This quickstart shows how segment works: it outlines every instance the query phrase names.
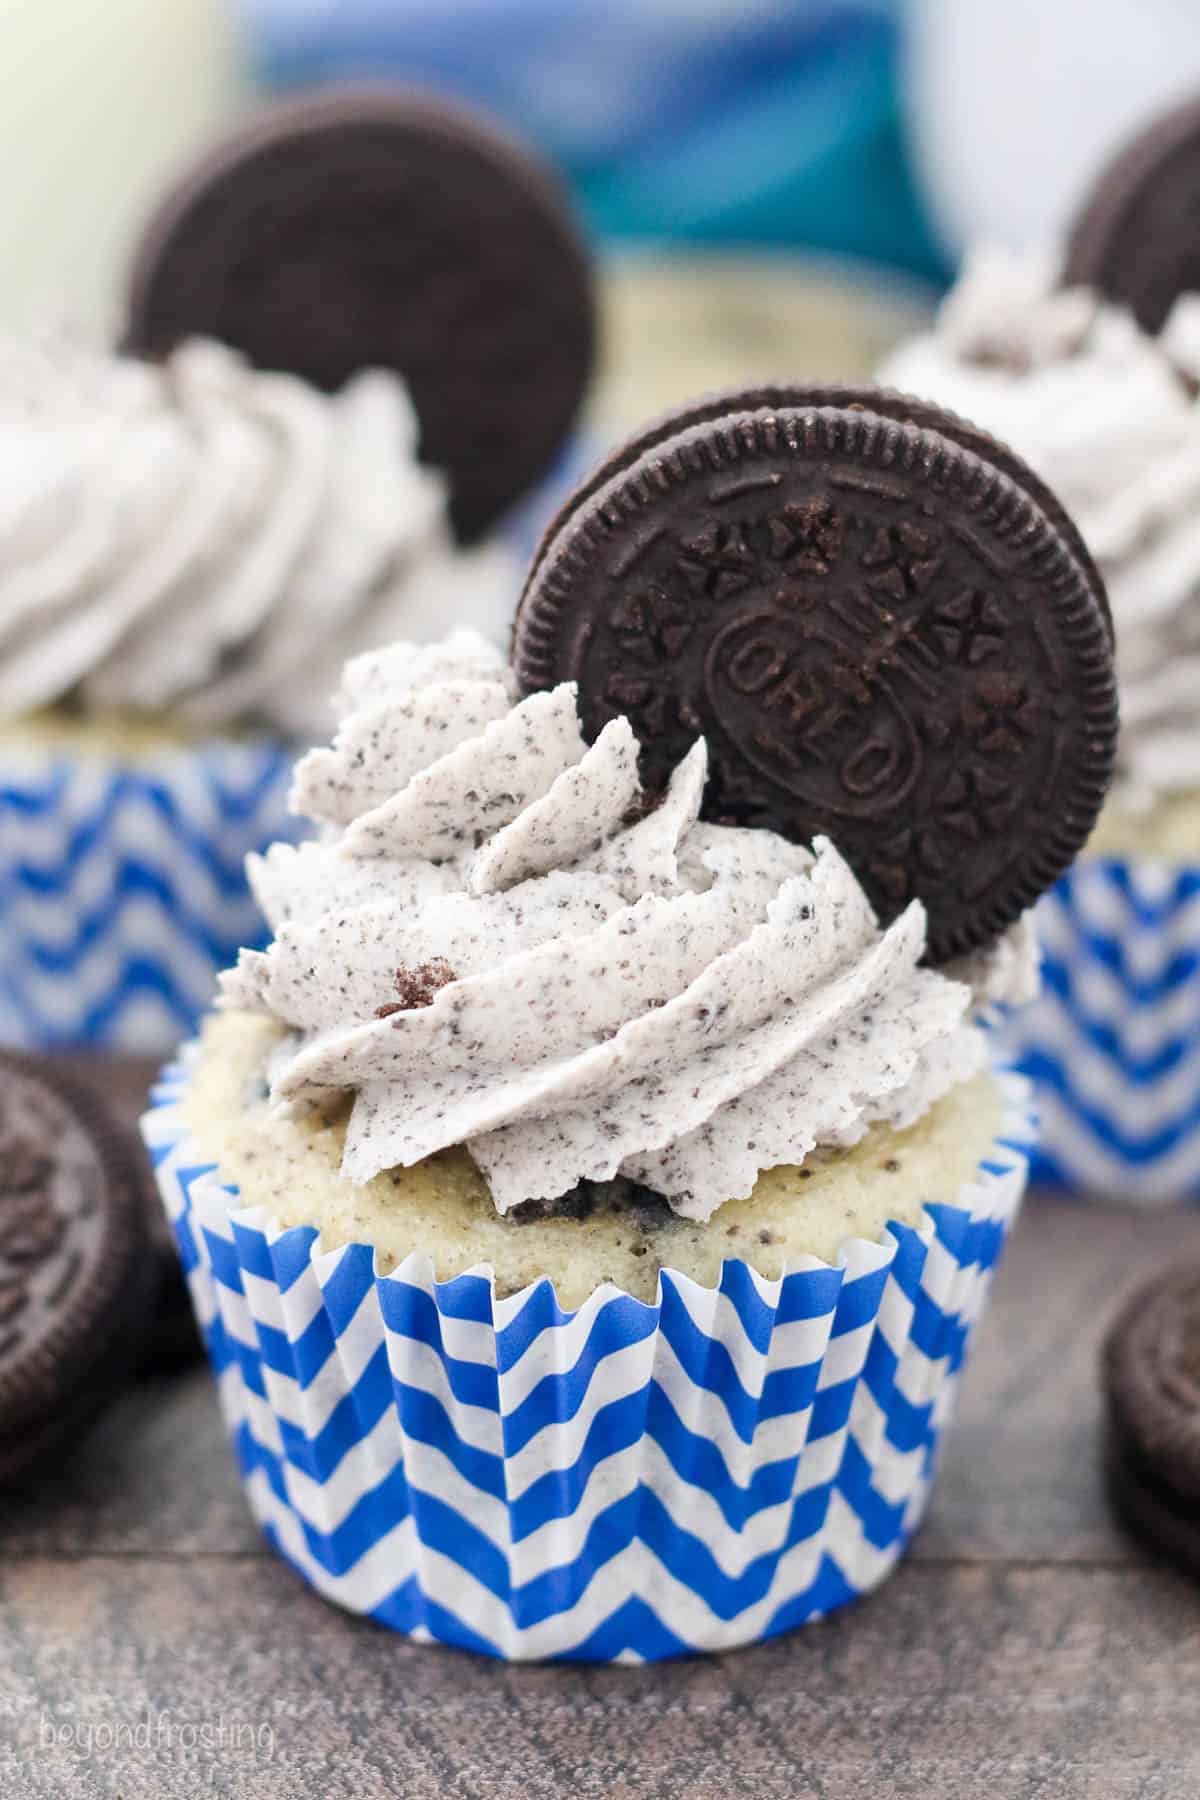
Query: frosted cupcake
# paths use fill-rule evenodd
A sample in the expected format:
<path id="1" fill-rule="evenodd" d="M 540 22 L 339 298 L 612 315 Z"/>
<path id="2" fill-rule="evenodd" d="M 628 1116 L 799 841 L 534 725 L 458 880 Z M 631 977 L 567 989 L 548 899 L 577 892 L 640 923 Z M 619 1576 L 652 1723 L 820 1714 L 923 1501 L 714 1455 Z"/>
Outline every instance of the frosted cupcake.
<path id="1" fill-rule="evenodd" d="M 345 657 L 396 637 L 436 637 L 457 620 L 502 641 L 516 595 L 506 512 L 537 484 L 563 445 L 586 385 L 594 337 L 589 260 L 555 182 L 538 160 L 474 114 L 403 89 L 367 87 L 265 109 L 176 181 L 148 224 L 131 275 L 125 346 L 147 360 L 8 347 L 0 382 L 0 1039 L 153 1050 L 177 1042 L 212 996 L 216 973 L 262 928 L 241 869 L 246 853 L 301 829 L 284 806 L 292 749 L 329 729 L 328 701 Z"/>
<path id="2" fill-rule="evenodd" d="M 567 509 L 534 566 L 518 621 L 515 670 L 470 633 L 424 649 L 402 643 L 347 665 L 333 742 L 298 763 L 292 799 L 320 834 L 254 861 L 250 877 L 275 935 L 223 977 L 220 1009 L 158 1090 L 143 1126 L 183 1255 L 251 1504 L 273 1544 L 322 1594 L 401 1630 L 503 1656 L 637 1660 L 742 1643 L 790 1628 L 877 1585 L 917 1529 L 971 1330 L 1024 1183 L 1029 1124 L 1022 1082 L 992 1070 L 978 1011 L 1031 991 L 1030 942 L 1020 914 L 1035 868 L 1070 850 L 1048 821 L 980 825 L 984 851 L 1006 846 L 1005 871 L 968 917 L 961 879 L 937 876 L 942 753 L 975 776 L 981 764 L 964 697 L 999 692 L 1031 648 L 1016 616 L 989 669 L 955 660 L 927 711 L 947 726 L 877 830 L 862 790 L 884 765 L 876 730 L 899 732 L 902 692 L 854 628 L 836 680 L 857 678 L 853 720 L 806 712 L 795 680 L 780 715 L 769 692 L 788 659 L 732 656 L 757 691 L 757 761 L 780 728 L 788 781 L 809 756 L 859 787 L 859 816 L 841 821 L 861 876 L 833 840 L 725 820 L 747 762 L 691 680 L 712 663 L 710 605 L 649 581 L 654 610 L 630 613 L 621 588 L 673 541 L 661 509 L 678 504 L 698 445 L 723 443 L 724 528 L 708 548 L 702 512 L 683 536 L 703 568 L 741 570 L 715 606 L 723 629 L 802 621 L 820 659 L 862 559 L 880 571 L 875 516 L 885 506 L 923 561 L 922 609 L 958 593 L 959 551 L 935 570 L 931 539 L 970 513 L 1006 615 L 1015 595 L 1035 609 L 1068 698 L 1055 719 L 1039 713 L 1046 679 L 1032 663 L 1011 696 L 1034 725 L 1021 767 L 1036 772 L 1051 742 L 1072 832 L 1087 828 L 1068 796 L 1102 791 L 1111 755 L 1112 679 L 1103 619 L 1086 579 L 1012 481 L 951 441 L 866 411 L 812 405 L 727 414 L 658 438 Z M 617 675 L 539 682 L 532 665 L 608 651 L 613 619 L 643 668 L 667 657 L 657 739 L 617 712 L 595 724 Z M 585 615 L 583 546 L 606 530 L 604 598 Z M 907 869 L 928 894 L 896 892 L 899 809 L 915 844 Z M 695 725 L 680 757 L 663 747 L 685 709 Z M 767 517 L 793 521 L 791 564 Z M 892 595 L 887 630 L 914 609 Z"/>
<path id="3" fill-rule="evenodd" d="M 1200 1195 L 1200 545 L 1194 517 L 1200 500 L 1200 297 L 1178 299 L 1160 336 L 1146 336 L 1128 313 L 1087 289 L 1060 287 L 1051 260 L 990 251 L 972 258 L 931 333 L 901 348 L 881 371 L 888 383 L 952 407 L 1009 442 L 1040 472 L 1070 510 L 1104 576 L 1112 608 L 1122 719 L 1114 790 L 1082 862 L 1043 903 L 1038 916 L 1046 966 L 1043 996 L 1013 1027 L 1009 1042 L 1039 1084 L 1042 1130 L 1038 1172 L 1092 1193 L 1127 1201 L 1165 1202 Z"/>
<path id="4" fill-rule="evenodd" d="M 242 872 L 245 854 L 296 828 L 285 807 L 292 744 L 326 730 L 336 673 L 349 650 L 395 636 L 437 634 L 449 611 L 502 639 L 516 590 L 510 554 L 496 543 L 464 553 L 450 537 L 445 479 L 416 461 L 416 423 L 402 383 L 387 371 L 366 372 L 330 398 L 295 377 L 255 373 L 232 351 L 196 340 L 159 367 L 70 347 L 6 343 L 0 380 L 0 1038 L 13 1042 L 151 1049 L 175 1042 L 210 999 L 218 969 L 262 929 Z"/>

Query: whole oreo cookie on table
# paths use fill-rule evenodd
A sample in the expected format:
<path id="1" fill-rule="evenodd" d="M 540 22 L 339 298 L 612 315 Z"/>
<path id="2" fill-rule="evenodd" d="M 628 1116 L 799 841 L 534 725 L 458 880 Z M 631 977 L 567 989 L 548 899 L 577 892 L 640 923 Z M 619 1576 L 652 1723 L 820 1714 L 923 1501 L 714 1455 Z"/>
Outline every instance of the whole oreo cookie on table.
<path id="1" fill-rule="evenodd" d="M 1102 1363 L 1108 1425 L 1107 1470 L 1113 1503 L 1129 1528 L 1156 1550 L 1200 1576 L 1200 1262 L 1171 1267 L 1138 1291 L 1121 1309 L 1105 1341 Z"/>
<path id="2" fill-rule="evenodd" d="M 462 540 L 476 539 L 547 471 L 569 432 L 588 383 L 595 350 L 596 321 L 590 260 L 558 184 L 537 158 L 473 111 L 415 91 L 391 87 L 350 87 L 275 105 L 183 176 L 146 228 L 131 280 L 126 348 L 156 358 L 193 334 L 214 337 L 244 353 L 259 368 L 292 372 L 331 392 L 364 367 L 398 370 L 408 387 L 421 425 L 421 459 L 449 474 L 454 525 Z"/>
<path id="3" fill-rule="evenodd" d="M 86 1431 L 136 1364 L 153 1308 L 156 1273 L 147 1238 L 143 1167 L 135 1144 L 118 1129 L 97 1097 L 87 1088 L 14 1053 L 0 1052 L 0 1484 L 14 1483 Z"/>
<path id="4" fill-rule="evenodd" d="M 1013 455 L 955 417 L 895 395 L 779 387 L 708 399 L 640 435 L 577 492 L 542 542 L 518 611 L 513 662 L 526 691 L 574 678 L 588 737 L 624 712 L 641 737 L 644 779 L 657 788 L 700 733 L 709 741 L 708 816 L 769 826 L 803 842 L 827 833 L 848 859 L 885 920 L 919 896 L 929 915 L 929 959 L 942 961 L 993 940 L 1066 869 L 1090 833 L 1112 770 L 1117 719 L 1110 631 L 1100 578 L 1059 507 Z"/>
<path id="5" fill-rule="evenodd" d="M 1062 279 L 1065 286 L 1088 286 L 1131 309 L 1144 332 L 1155 333 L 1163 327 L 1175 301 L 1183 294 L 1200 292 L 1200 99 L 1195 99 L 1160 116 L 1119 149 L 1097 179 L 1074 224 L 1069 238 Z"/>

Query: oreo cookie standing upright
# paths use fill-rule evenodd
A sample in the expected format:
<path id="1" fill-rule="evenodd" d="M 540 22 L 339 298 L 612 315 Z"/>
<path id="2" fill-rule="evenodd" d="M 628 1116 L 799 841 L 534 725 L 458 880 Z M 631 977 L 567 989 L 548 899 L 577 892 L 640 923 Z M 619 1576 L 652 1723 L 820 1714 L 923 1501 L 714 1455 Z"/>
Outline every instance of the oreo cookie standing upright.
<path id="1" fill-rule="evenodd" d="M 134 1367 L 150 1327 L 158 1269 L 147 1236 L 146 1172 L 137 1148 L 90 1089 L 27 1057 L 0 1051 L 0 1485 L 17 1482 L 85 1433 Z"/>
<path id="2" fill-rule="evenodd" d="M 514 662 L 526 690 L 577 679 L 587 735 L 624 712 L 640 734 L 645 779 L 658 787 L 698 734 L 709 740 L 708 816 L 771 827 L 803 842 L 822 832 L 837 842 L 885 920 L 918 896 L 929 914 L 929 957 L 938 962 L 990 942 L 1057 878 L 1087 838 L 1111 776 L 1117 720 L 1110 631 L 1100 579 L 1061 511 L 1015 456 L 952 416 L 893 396 L 780 388 L 715 397 L 640 435 L 563 509 L 537 555 L 517 616 Z"/>
<path id="3" fill-rule="evenodd" d="M 1194 98 L 1157 118 L 1119 148 L 1096 180 L 1076 218 L 1069 237 L 1063 272 L 1064 285 L 1093 287 L 1113 301 L 1130 308 L 1144 332 L 1159 332 L 1179 296 L 1200 291 L 1200 99 Z"/>
<path id="4" fill-rule="evenodd" d="M 731 413 L 784 407 L 837 407 L 852 411 L 868 411 L 897 422 L 933 429 L 997 467 L 1036 501 L 1042 511 L 1067 540 L 1073 555 L 1087 576 L 1097 602 L 1111 628 L 1111 613 L 1103 578 L 1074 520 L 1038 475 L 1009 446 L 959 415 L 909 394 L 868 385 L 761 383 L 747 389 L 716 391 L 696 398 L 647 423 L 602 461 L 568 497 L 543 532 L 530 572 L 531 578 L 564 519 L 613 477 L 631 466 L 635 460 L 688 427 L 717 420 Z"/>
<path id="5" fill-rule="evenodd" d="M 448 473 L 455 529 L 465 542 L 476 539 L 547 471 L 567 436 L 588 384 L 595 348 L 595 309 L 590 259 L 556 179 L 536 156 L 472 110 L 417 91 L 387 86 L 354 86 L 275 105 L 184 174 L 147 225 L 131 277 L 126 348 L 156 358 L 190 335 L 209 335 L 241 351 L 259 368 L 292 372 L 332 392 L 363 367 L 384 367 L 404 376 L 420 422 L 422 459 Z"/>

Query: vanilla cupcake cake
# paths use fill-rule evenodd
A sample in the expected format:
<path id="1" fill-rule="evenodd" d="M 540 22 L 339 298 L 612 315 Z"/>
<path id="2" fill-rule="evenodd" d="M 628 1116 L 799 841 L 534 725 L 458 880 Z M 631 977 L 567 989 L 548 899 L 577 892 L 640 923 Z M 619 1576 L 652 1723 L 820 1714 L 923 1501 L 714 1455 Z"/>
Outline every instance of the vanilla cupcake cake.
<path id="1" fill-rule="evenodd" d="M 97 353 L 66 342 L 4 344 L 0 357 L 0 1040 L 145 1050 L 170 1047 L 211 1000 L 217 972 L 263 929 L 242 871 L 246 854 L 300 830 L 284 806 L 294 748 L 326 733 L 330 698 L 346 658 L 397 637 L 427 640 L 457 621 L 504 641 L 519 586 L 502 513 L 538 480 L 568 431 L 586 381 L 593 332 L 589 264 L 554 183 L 532 158 L 471 115 L 404 90 L 370 89 L 265 111 L 176 186 L 151 221 L 135 263 L 124 354 Z M 540 362 L 537 399 L 505 434 L 509 387 L 529 370 L 539 333 L 554 337 L 556 353 Z"/>
<path id="2" fill-rule="evenodd" d="M 1116 713 L 1108 629 L 1093 578 L 1017 478 L 936 429 L 802 396 L 761 409 L 733 394 L 633 442 L 560 515 L 534 563 L 518 617 L 512 668 L 469 631 L 423 649 L 403 642 L 347 664 L 332 742 L 297 763 L 291 799 L 318 834 L 253 860 L 249 874 L 274 936 L 223 976 L 219 1008 L 160 1086 L 144 1126 L 218 1379 L 249 1500 L 272 1543 L 322 1594 L 401 1630 L 501 1656 L 635 1660 L 742 1643 L 801 1624 L 879 1583 L 917 1528 L 971 1329 L 1024 1184 L 1029 1124 L 1023 1084 L 992 1069 L 980 1013 L 1032 991 L 1026 908 L 1090 827 L 1110 772 Z"/>
<path id="3" fill-rule="evenodd" d="M 1107 171 L 1080 217 L 1063 270 L 1055 257 L 982 250 L 972 257 L 931 332 L 900 348 L 880 371 L 884 380 L 961 412 L 1015 446 L 1065 502 L 1103 575 L 1112 607 L 1122 726 L 1112 793 L 1079 865 L 1047 897 L 1037 915 L 1046 964 L 1043 994 L 1009 1029 L 1005 1048 L 1038 1082 L 1042 1129 L 1036 1174 L 1099 1197 L 1156 1204 L 1200 1197 L 1200 538 L 1195 521 L 1200 495 L 1200 296 L 1170 286 L 1194 265 L 1173 194 L 1183 165 L 1200 161 L 1200 114 L 1193 108 L 1165 120 Z M 1139 257 L 1112 257 L 1114 232 L 1138 236 Z M 1145 301 L 1161 330 L 1150 336 L 1127 307 Z M 1180 236 L 1161 239 L 1168 213 Z"/>

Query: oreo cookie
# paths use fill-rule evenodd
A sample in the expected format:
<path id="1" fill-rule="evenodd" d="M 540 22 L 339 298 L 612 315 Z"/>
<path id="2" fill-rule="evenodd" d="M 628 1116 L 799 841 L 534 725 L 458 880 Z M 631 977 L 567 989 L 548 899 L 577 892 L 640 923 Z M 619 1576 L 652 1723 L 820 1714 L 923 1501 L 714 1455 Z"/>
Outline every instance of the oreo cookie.
<path id="1" fill-rule="evenodd" d="M 1106 1339 L 1101 1357 L 1108 1427 L 1107 1464 L 1110 1491 L 1116 1510 L 1132 1532 L 1161 1554 L 1200 1575 L 1200 1261 L 1184 1267 L 1173 1266 L 1140 1289 L 1121 1309 Z"/>
<path id="2" fill-rule="evenodd" d="M 272 108 L 185 174 L 147 226 L 131 277 L 126 349 L 159 358 L 192 334 L 213 336 L 241 351 L 259 368 L 292 372 L 331 392 L 364 367 L 396 369 L 408 385 L 420 424 L 420 455 L 449 476 L 454 527 L 462 540 L 476 539 L 547 471 L 567 436 L 586 390 L 595 352 L 596 324 L 591 263 L 557 182 L 537 158 L 471 110 L 397 87 L 354 87 L 301 98 Z"/>
<path id="3" fill-rule="evenodd" d="M 1073 555 L 1087 577 L 1111 632 L 1111 612 L 1103 578 L 1079 529 L 1062 504 L 1031 467 L 1006 444 L 953 412 L 897 390 L 840 384 L 803 385 L 778 382 L 705 395 L 659 416 L 610 454 L 569 497 L 543 533 L 530 572 L 535 572 L 542 556 L 566 516 L 639 457 L 684 429 L 733 413 L 797 406 L 833 407 L 870 411 L 880 416 L 934 430 L 985 459 L 1008 476 L 1032 498 L 1068 542 Z"/>
<path id="4" fill-rule="evenodd" d="M 701 732 L 711 751 L 707 816 L 772 829 L 803 842 L 822 832 L 839 844 L 884 920 L 918 896 L 928 909 L 930 960 L 941 961 L 989 942 L 1060 875 L 1088 837 L 1111 775 L 1118 722 L 1110 629 L 1099 575 L 1058 503 L 1013 454 L 952 415 L 892 393 L 776 387 L 709 398 L 648 429 L 602 466 L 560 513 L 537 552 L 517 617 L 513 660 L 525 691 L 574 678 L 590 738 L 618 713 L 629 715 L 642 742 L 644 780 L 655 791 Z"/>
<path id="5" fill-rule="evenodd" d="M 136 1365 L 155 1301 L 155 1266 L 147 1241 L 143 1168 L 135 1148 L 92 1091 L 27 1057 L 0 1051 L 0 1484 L 17 1482 L 84 1433 Z"/>
<path id="6" fill-rule="evenodd" d="M 1158 333 L 1177 299 L 1185 293 L 1200 292 L 1200 222 L 1195 201 L 1200 184 L 1200 100 L 1193 100 L 1164 114 L 1123 145 L 1100 174 L 1075 221 L 1069 237 L 1063 274 L 1063 285 L 1084 285 L 1131 309 L 1143 331 Z"/>

